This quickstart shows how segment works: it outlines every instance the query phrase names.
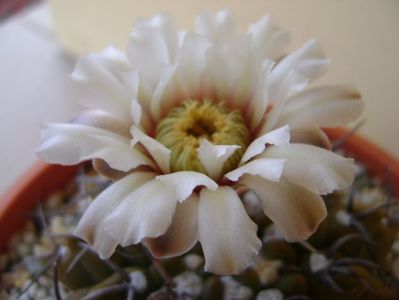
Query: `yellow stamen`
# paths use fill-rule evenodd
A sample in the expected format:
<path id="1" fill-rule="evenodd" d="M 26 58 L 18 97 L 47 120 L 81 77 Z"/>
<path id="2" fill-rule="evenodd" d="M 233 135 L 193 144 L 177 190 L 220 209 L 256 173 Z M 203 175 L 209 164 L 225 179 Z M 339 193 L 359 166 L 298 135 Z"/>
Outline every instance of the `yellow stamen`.
<path id="1" fill-rule="evenodd" d="M 197 150 L 200 145 L 202 140 L 206 139 L 214 144 L 221 145 L 236 145 L 241 146 L 224 164 L 223 171 L 227 172 L 235 168 L 240 160 L 244 152 L 249 140 L 249 133 L 242 116 L 239 111 L 228 111 L 222 102 L 215 103 L 208 99 L 203 101 L 187 100 L 178 107 L 172 109 L 166 117 L 159 122 L 156 131 L 156 139 L 172 151 L 171 156 L 171 169 L 173 172 L 180 171 L 196 171 L 208 174 L 197 156 Z"/>

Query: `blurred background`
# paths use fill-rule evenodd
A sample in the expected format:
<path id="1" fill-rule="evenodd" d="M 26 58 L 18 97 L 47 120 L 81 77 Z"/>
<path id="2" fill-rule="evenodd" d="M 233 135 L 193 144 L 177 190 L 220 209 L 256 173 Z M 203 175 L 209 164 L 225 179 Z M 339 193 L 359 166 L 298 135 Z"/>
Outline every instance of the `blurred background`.
<path id="1" fill-rule="evenodd" d="M 247 25 L 263 15 L 270 14 L 278 25 L 293 30 L 292 50 L 311 38 L 320 38 L 328 57 L 332 60 L 331 70 L 316 83 L 353 83 L 361 90 L 367 105 L 364 125 L 360 128 L 360 133 L 381 146 L 399 159 L 399 0 L 227 0 L 171 0 L 167 1 L 153 0 L 140 1 L 136 0 L 51 0 L 47 1 L 31 0 L 0 0 L 0 195 L 37 159 L 34 152 L 40 137 L 40 123 L 67 121 L 80 109 L 74 101 L 68 78 L 77 57 L 83 53 L 101 50 L 110 43 L 124 49 L 129 32 L 136 18 L 152 15 L 159 11 L 167 11 L 175 15 L 178 25 L 187 28 L 192 27 L 194 16 L 204 10 L 213 11 L 228 7 L 236 16 L 241 29 L 245 29 Z"/>

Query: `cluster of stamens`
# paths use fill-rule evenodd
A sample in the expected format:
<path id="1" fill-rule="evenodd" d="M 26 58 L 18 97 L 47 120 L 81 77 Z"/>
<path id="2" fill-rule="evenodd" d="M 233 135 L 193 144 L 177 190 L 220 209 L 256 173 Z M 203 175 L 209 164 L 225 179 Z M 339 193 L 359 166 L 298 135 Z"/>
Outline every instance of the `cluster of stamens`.
<path id="1" fill-rule="evenodd" d="M 249 132 L 240 111 L 229 111 L 226 107 L 223 102 L 213 102 L 209 99 L 205 99 L 200 101 L 190 99 L 183 102 L 180 106 L 173 108 L 165 118 L 160 121 L 156 129 L 156 139 L 165 146 L 171 150 L 171 171 L 195 171 L 207 174 L 205 169 L 198 157 L 197 151 L 203 139 L 206 139 L 213 144 L 218 145 L 236 145 L 241 146 L 225 162 L 223 168 L 224 173 L 236 168 L 249 142 Z"/>

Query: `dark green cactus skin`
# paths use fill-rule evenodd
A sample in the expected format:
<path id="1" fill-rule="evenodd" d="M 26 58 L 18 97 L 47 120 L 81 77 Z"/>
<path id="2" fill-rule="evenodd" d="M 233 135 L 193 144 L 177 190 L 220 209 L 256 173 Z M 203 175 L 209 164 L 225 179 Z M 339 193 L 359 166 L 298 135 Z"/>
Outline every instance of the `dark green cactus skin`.
<path id="1" fill-rule="evenodd" d="M 273 260 L 279 260 L 289 265 L 296 265 L 298 261 L 297 254 L 296 250 L 292 246 L 292 245 L 284 240 L 280 239 L 273 239 L 264 243 L 261 249 L 261 255 L 268 259 Z"/>
<path id="2" fill-rule="evenodd" d="M 64 284 L 72 289 L 78 289 L 93 285 L 104 280 L 112 274 L 112 272 L 94 253 L 90 252 L 86 253 L 75 265 L 72 269 L 68 270 L 69 265 L 75 256 L 82 250 L 77 239 L 72 238 L 66 238 L 62 241 L 64 246 L 68 248 L 67 254 L 63 255 L 59 263 L 60 281 Z"/>

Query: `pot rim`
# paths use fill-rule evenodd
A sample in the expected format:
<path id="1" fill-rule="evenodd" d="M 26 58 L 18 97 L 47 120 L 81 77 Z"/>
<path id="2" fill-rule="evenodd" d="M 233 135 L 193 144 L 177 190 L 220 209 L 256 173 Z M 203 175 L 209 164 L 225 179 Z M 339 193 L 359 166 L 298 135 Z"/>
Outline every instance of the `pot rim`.
<path id="1" fill-rule="evenodd" d="M 399 198 L 399 184 L 394 184 L 399 182 L 399 160 L 395 158 L 377 145 L 358 134 L 352 132 L 346 128 L 341 127 L 337 128 L 333 128 L 323 129 L 331 141 L 335 141 L 343 137 L 347 137 L 343 147 L 345 156 L 348 157 L 353 157 L 356 161 L 365 165 L 370 173 L 381 180 L 381 184 L 389 184 L 394 195 Z"/>
<path id="2" fill-rule="evenodd" d="M 53 165 L 47 164 L 41 161 L 36 161 L 0 198 L 0 253 L 5 250 L 8 241 L 14 233 L 23 227 L 29 217 L 29 213 L 39 201 L 45 200 L 50 194 L 64 187 L 73 177 L 79 170 L 80 165 L 70 166 Z"/>

